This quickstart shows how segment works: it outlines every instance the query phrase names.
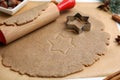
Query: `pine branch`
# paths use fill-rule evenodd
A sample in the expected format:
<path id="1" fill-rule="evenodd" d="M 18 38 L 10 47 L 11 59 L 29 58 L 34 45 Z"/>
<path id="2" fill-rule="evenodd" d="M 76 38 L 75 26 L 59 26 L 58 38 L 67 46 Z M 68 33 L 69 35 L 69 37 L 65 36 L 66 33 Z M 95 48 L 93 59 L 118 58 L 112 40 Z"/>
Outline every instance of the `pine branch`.
<path id="1" fill-rule="evenodd" d="M 113 13 L 120 14 L 120 0 L 99 0 L 101 1 L 105 4 L 99 6 L 98 8 L 103 10 L 107 12 L 110 11 Z"/>
<path id="2" fill-rule="evenodd" d="M 120 14 L 120 0 L 110 0 L 110 4 L 109 5 L 110 9 L 113 13 Z"/>

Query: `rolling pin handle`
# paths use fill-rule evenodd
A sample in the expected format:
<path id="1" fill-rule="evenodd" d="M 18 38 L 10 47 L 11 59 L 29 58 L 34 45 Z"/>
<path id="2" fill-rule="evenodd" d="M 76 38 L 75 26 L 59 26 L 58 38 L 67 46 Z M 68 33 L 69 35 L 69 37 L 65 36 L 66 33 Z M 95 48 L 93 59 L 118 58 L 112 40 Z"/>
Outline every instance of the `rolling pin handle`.
<path id="1" fill-rule="evenodd" d="M 75 0 L 63 0 L 62 2 L 57 5 L 60 12 L 61 11 L 62 11 L 73 8 L 75 5 L 76 4 Z"/>
<path id="2" fill-rule="evenodd" d="M 1 30 L 0 31 L 0 41 L 2 44 L 6 44 L 6 40 Z"/>

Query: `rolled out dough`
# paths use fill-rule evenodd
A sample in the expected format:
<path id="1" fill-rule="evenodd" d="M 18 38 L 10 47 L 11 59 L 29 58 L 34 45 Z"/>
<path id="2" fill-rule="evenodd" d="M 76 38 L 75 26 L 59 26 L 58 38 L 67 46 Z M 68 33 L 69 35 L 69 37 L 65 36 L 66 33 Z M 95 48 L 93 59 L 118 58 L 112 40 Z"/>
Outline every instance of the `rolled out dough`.
<path id="1" fill-rule="evenodd" d="M 91 31 L 87 32 L 84 32 L 78 35 L 74 34 L 70 32 L 65 29 L 66 27 L 64 22 L 66 21 L 66 17 L 69 15 L 73 15 L 78 12 L 82 13 L 79 11 L 75 11 L 74 9 L 70 11 L 63 14 L 54 22 L 50 24 L 45 26 L 45 27 L 34 32 L 8 45 L 1 48 L 0 51 L 2 58 L 3 58 L 2 61 L 4 65 L 15 71 L 17 71 L 22 74 L 27 74 L 31 76 L 51 77 L 62 77 L 75 72 L 81 71 L 86 67 L 84 66 L 89 66 L 91 65 L 100 58 L 101 55 L 105 54 L 107 50 L 107 46 L 109 43 L 109 38 L 110 38 L 109 34 L 103 31 L 104 27 L 104 26 L 101 22 L 90 16 L 91 27 Z"/>

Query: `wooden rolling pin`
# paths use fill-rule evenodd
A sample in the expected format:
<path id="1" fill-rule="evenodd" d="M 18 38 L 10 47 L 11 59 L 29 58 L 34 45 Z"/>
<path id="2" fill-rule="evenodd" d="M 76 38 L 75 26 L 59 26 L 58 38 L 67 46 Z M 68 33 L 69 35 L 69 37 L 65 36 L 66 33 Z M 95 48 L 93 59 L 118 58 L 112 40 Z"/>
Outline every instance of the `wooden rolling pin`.
<path id="1" fill-rule="evenodd" d="M 63 0 L 62 2 L 57 5 L 53 3 L 50 3 L 46 9 L 42 8 L 44 9 L 41 9 L 41 11 L 39 11 L 41 7 L 42 6 L 34 8 L 26 12 L 16 16 L 14 16 L 6 20 L 1 22 L 0 25 L 0 42 L 4 44 L 7 44 L 27 34 L 41 27 L 42 27 L 47 24 L 53 21 L 59 17 L 60 15 L 60 11 L 61 11 L 72 8 L 75 6 L 75 0 Z"/>

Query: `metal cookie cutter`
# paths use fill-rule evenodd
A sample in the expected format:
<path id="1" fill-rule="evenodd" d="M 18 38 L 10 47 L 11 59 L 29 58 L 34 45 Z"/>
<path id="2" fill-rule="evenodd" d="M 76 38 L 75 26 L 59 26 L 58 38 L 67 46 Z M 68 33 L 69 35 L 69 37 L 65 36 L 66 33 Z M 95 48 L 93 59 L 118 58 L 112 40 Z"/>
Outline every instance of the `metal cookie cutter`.
<path id="1" fill-rule="evenodd" d="M 73 16 L 67 16 L 67 19 L 66 24 L 67 28 L 71 30 L 75 33 L 78 34 L 84 31 L 90 31 L 91 25 L 89 21 L 88 22 L 89 17 L 87 16 L 82 16 L 81 14 L 77 13 Z"/>

